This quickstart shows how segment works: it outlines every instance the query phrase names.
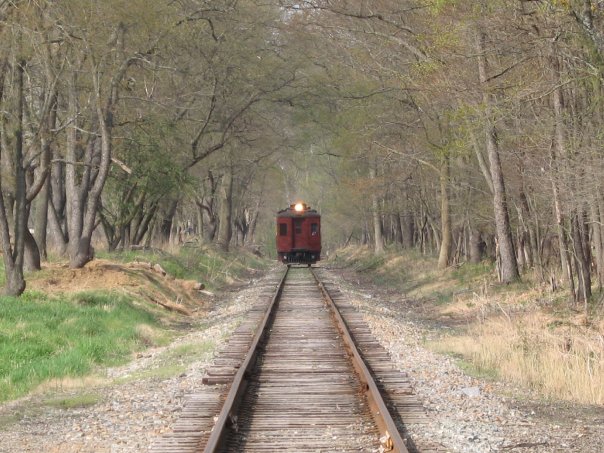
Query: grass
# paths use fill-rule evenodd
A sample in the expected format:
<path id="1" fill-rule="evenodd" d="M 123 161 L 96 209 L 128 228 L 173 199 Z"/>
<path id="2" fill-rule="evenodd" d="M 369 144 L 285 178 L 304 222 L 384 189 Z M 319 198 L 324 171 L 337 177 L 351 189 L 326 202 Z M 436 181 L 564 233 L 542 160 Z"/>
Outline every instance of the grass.
<path id="1" fill-rule="evenodd" d="M 489 368 L 475 362 L 466 360 L 463 355 L 452 353 L 446 349 L 444 352 L 454 357 L 457 364 L 459 368 L 463 370 L 467 374 L 477 378 L 491 380 L 497 379 L 499 376 L 498 370 L 495 368 Z"/>
<path id="2" fill-rule="evenodd" d="M 383 254 L 376 256 L 369 247 L 347 247 L 332 255 L 330 262 L 336 267 L 343 267 L 351 269 L 368 278 L 376 285 L 399 291 L 411 297 L 433 300 L 440 304 L 450 303 L 458 293 L 470 290 L 469 288 L 492 278 L 493 266 L 487 262 L 476 264 L 465 263 L 461 266 L 451 268 L 444 270 L 438 270 L 435 257 L 424 255 L 416 250 L 407 250 L 403 252 L 396 249 L 387 249 Z"/>
<path id="3" fill-rule="evenodd" d="M 96 404 L 101 401 L 101 396 L 98 394 L 85 393 L 83 394 L 67 397 L 49 399 L 44 401 L 44 405 L 60 409 L 67 409 L 82 408 L 92 406 Z"/>
<path id="4" fill-rule="evenodd" d="M 523 314 L 522 319 L 510 319 L 495 318 L 472 326 L 467 333 L 441 339 L 430 346 L 437 351 L 449 353 L 453 352 L 469 362 L 475 370 L 495 370 L 496 374 L 511 382 L 529 387 L 550 398 L 557 398 L 591 404 L 604 404 L 604 354 L 596 336 L 590 332 L 577 326 L 561 325 L 554 326 L 539 313 Z"/>
<path id="5" fill-rule="evenodd" d="M 100 268 L 92 272 L 58 272 L 50 265 L 42 271 L 25 275 L 31 287 L 41 282 L 40 287 L 46 289 L 45 283 L 55 275 L 57 282 L 51 285 L 52 295 L 29 290 L 18 298 L 0 297 L 0 402 L 17 398 L 35 390 L 41 392 L 74 387 L 81 388 L 94 380 L 93 372 L 101 367 L 113 366 L 128 361 L 133 352 L 164 343 L 175 334 L 164 326 L 174 320 L 172 314 L 145 299 L 144 293 L 160 290 L 168 298 L 178 298 L 178 294 L 172 294 L 169 285 L 162 285 L 162 279 L 145 281 L 139 291 L 124 291 L 130 287 L 128 269 L 122 278 L 120 269 Z M 248 278 L 255 270 L 267 268 L 271 263 L 244 250 L 223 253 L 213 249 L 196 247 L 180 247 L 171 253 L 155 249 L 150 251 L 99 252 L 97 256 L 124 263 L 135 261 L 158 263 L 174 278 L 200 281 L 210 289 L 220 288 L 242 277 Z M 144 371 L 138 378 L 169 377 L 182 373 L 188 364 L 209 353 L 214 346 L 213 341 L 198 345 L 184 345 L 168 351 L 157 368 Z M 95 289 L 84 292 L 76 289 L 92 279 L 115 290 Z M 49 402 L 60 406 L 93 404 L 94 397 L 88 395 L 81 400 Z M 0 261 L 0 285 L 4 282 L 4 269 Z"/>
<path id="6" fill-rule="evenodd" d="M 190 363 L 203 357 L 212 352 L 215 348 L 215 343 L 211 341 L 206 341 L 198 344 L 184 344 L 172 349 L 167 350 L 161 357 L 160 360 L 173 361 L 177 361 L 180 363 Z"/>
<path id="7" fill-rule="evenodd" d="M 85 292 L 62 298 L 51 298 L 41 293 L 26 291 L 20 298 L 0 297 L 0 402 L 24 395 L 44 382 L 69 377 L 85 376 L 97 366 L 107 366 L 124 363 L 132 352 L 148 346 L 151 341 L 161 342 L 165 335 L 160 333 L 157 319 L 143 307 L 135 305 L 131 299 L 123 295 L 100 292 Z M 151 335 L 154 330 L 158 334 Z"/>
<path id="8" fill-rule="evenodd" d="M 173 254 L 154 249 L 148 250 L 102 252 L 98 253 L 98 257 L 126 263 L 134 261 L 143 261 L 160 264 L 168 274 L 179 279 L 202 281 L 210 289 L 215 289 L 231 283 L 236 279 L 244 276 L 253 270 L 267 269 L 270 264 L 268 260 L 259 257 L 246 250 L 242 249 L 229 253 L 225 253 L 210 247 L 202 248 L 197 246 L 177 248 Z"/>
<path id="9" fill-rule="evenodd" d="M 121 384 L 133 381 L 147 379 L 157 379 L 162 380 L 177 376 L 186 371 L 189 365 L 208 356 L 214 351 L 216 346 L 215 342 L 210 340 L 197 343 L 187 343 L 164 351 L 158 358 L 158 366 L 148 369 L 137 371 L 129 375 L 118 379 L 117 382 Z"/>
<path id="10" fill-rule="evenodd" d="M 14 414 L 4 415 L 0 415 L 0 431 L 18 422 L 22 419 L 22 415 L 17 413 L 12 413 Z"/>
<path id="11" fill-rule="evenodd" d="M 453 327 L 446 336 L 426 344 L 430 349 L 455 357 L 459 366 L 469 374 L 486 379 L 502 379 L 534 390 L 544 397 L 594 404 L 604 404 L 604 322 L 601 311 L 601 304 L 591 303 L 588 318 L 570 308 L 568 292 L 560 291 L 554 293 L 534 282 L 530 275 L 523 275 L 523 281 L 508 285 L 496 284 L 492 263 L 468 264 L 438 271 L 435 257 L 423 256 L 414 251 L 402 253 L 390 249 L 377 258 L 369 248 L 351 247 L 338 251 L 332 262 L 336 266 L 356 270 L 375 284 L 422 302 L 428 318 Z"/>

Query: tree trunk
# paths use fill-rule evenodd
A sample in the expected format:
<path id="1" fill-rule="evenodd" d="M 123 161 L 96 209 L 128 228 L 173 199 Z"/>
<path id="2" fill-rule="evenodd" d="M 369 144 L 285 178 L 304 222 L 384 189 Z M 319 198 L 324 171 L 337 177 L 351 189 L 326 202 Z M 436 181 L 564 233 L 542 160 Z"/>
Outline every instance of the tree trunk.
<path id="1" fill-rule="evenodd" d="M 569 286 L 572 295 L 575 297 L 574 283 L 567 238 L 565 230 L 565 221 L 560 204 L 559 193 L 556 182 L 552 180 L 552 186 L 554 206 L 556 222 L 558 240 L 560 252 L 560 262 L 563 279 Z"/>
<path id="2" fill-rule="evenodd" d="M 248 244 L 256 244 L 256 230 L 259 216 L 260 208 L 260 204 L 261 196 L 257 199 L 254 211 L 252 215 L 249 227 L 248 240 Z"/>
<path id="3" fill-rule="evenodd" d="M 138 224 L 133 237 L 132 244 L 135 245 L 139 245 L 142 241 L 146 234 L 148 234 L 149 241 L 151 236 L 150 229 L 150 225 L 153 218 L 154 220 L 158 207 L 158 202 L 154 202 L 147 210 L 147 212 L 143 214 L 143 216 L 141 220 Z"/>
<path id="4" fill-rule="evenodd" d="M 479 164 L 479 167 L 483 175 L 488 187 L 491 194 L 493 194 L 494 190 L 493 183 L 490 170 L 486 162 L 482 152 L 478 140 L 475 135 L 474 132 L 470 131 L 470 136 L 477 160 Z"/>
<path id="5" fill-rule="evenodd" d="M 374 238 L 375 254 L 380 254 L 384 252 L 384 243 L 381 218 L 379 207 L 379 201 L 376 192 L 375 187 L 372 191 L 371 199 L 372 201 L 372 212 L 373 222 Z M 370 166 L 369 171 L 370 179 L 375 182 L 376 176 L 376 172 L 375 165 L 373 162 Z"/>
<path id="6" fill-rule="evenodd" d="M 173 224 L 174 217 L 177 209 L 179 200 L 177 199 L 172 199 L 170 201 L 165 215 L 161 222 L 160 231 L 162 241 L 166 243 L 169 242 Z"/>
<path id="7" fill-rule="evenodd" d="M 206 204 L 204 199 L 195 201 L 199 211 L 200 225 L 200 236 L 203 241 L 208 243 L 212 243 L 216 235 L 217 227 L 217 219 L 214 210 L 214 201 L 213 198 Z M 214 192 L 211 196 L 214 197 Z"/>
<path id="8" fill-rule="evenodd" d="M 70 259 L 70 267 L 81 267 L 83 259 L 76 260 L 80 249 L 80 240 L 82 232 L 83 213 L 84 205 L 82 198 L 83 194 L 88 192 L 80 190 L 77 184 L 76 162 L 78 161 L 77 150 L 77 127 L 76 120 L 74 119 L 74 124 L 67 128 L 66 151 L 65 184 L 67 227 L 69 241 L 67 247 Z M 76 117 L 78 112 L 77 108 L 76 77 L 73 73 L 68 86 L 69 90 L 68 101 L 68 112 L 71 119 Z M 87 247 L 84 243 L 81 250 Z"/>
<path id="9" fill-rule="evenodd" d="M 370 240 L 370 238 L 369 227 L 367 218 L 365 217 L 363 224 L 363 229 L 360 241 L 361 245 L 368 245 Z"/>
<path id="10" fill-rule="evenodd" d="M 484 244 L 483 244 L 480 232 L 474 228 L 470 228 L 470 263 L 477 264 L 481 262 L 483 254 Z"/>
<path id="11" fill-rule="evenodd" d="M 41 151 L 41 166 L 40 171 L 43 173 L 44 181 L 37 196 L 34 223 L 34 227 L 35 241 L 37 245 L 41 260 L 47 260 L 47 241 L 48 219 L 49 201 L 51 190 L 51 158 L 52 154 L 51 145 L 51 140 L 43 135 L 40 141 Z M 50 113 L 46 123 L 48 130 L 53 130 L 56 126 L 57 110 L 56 106 L 57 100 L 56 88 L 52 96 Z"/>
<path id="12" fill-rule="evenodd" d="M 599 287 L 602 288 L 604 281 L 604 253 L 602 239 L 601 224 L 602 220 L 601 213 L 599 212 L 596 200 L 592 199 L 590 202 L 590 214 L 591 222 L 590 222 L 592 230 L 591 236 L 593 243 L 595 258 L 598 282 Z"/>
<path id="13" fill-rule="evenodd" d="M 576 293 L 576 301 L 587 303 L 591 297 L 591 278 L 589 266 L 589 260 L 584 251 L 584 238 L 582 234 L 581 222 L 583 217 L 579 211 L 572 216 L 571 227 L 573 243 L 574 255 L 576 263 L 575 267 L 577 271 L 578 285 Z"/>
<path id="14" fill-rule="evenodd" d="M 14 133 L 14 147 L 15 151 L 13 160 L 15 180 L 15 208 L 13 236 L 14 248 L 11 243 L 9 220 L 2 190 L 2 180 L 0 174 L 0 230 L 5 268 L 6 282 L 3 293 L 10 296 L 19 296 L 25 289 L 26 285 L 23 275 L 25 244 L 25 231 L 27 227 L 26 188 L 26 178 L 23 163 L 23 111 L 24 105 L 23 76 L 25 61 L 19 61 L 16 66 L 16 84 L 15 91 L 17 96 L 16 121 Z M 3 93 L 6 62 L 2 69 L 0 85 L 0 99 L 2 99 Z"/>
<path id="15" fill-rule="evenodd" d="M 41 270 L 41 255 L 36 241 L 34 237 L 26 227 L 25 232 L 25 238 L 24 261 L 24 270 L 28 271 L 28 272 Z"/>
<path id="16" fill-rule="evenodd" d="M 524 252 L 526 263 L 528 267 L 533 267 L 536 261 L 537 251 L 536 238 L 532 222 L 530 222 L 531 214 L 528 201 L 524 187 L 524 181 L 523 179 L 520 195 L 519 219 L 524 231 L 524 236 L 525 242 Z"/>
<path id="17" fill-rule="evenodd" d="M 47 240 L 48 218 L 50 187 L 50 177 L 48 177 L 37 198 L 36 203 L 36 207 L 34 221 L 34 229 L 35 241 L 39 249 L 40 258 L 45 261 L 47 260 Z"/>
<path id="18" fill-rule="evenodd" d="M 485 53 L 485 36 L 483 32 L 479 32 L 477 41 L 479 78 L 482 86 L 483 96 L 483 101 L 487 109 L 486 128 L 486 142 L 491 178 L 493 185 L 493 200 L 495 223 L 501 262 L 501 282 L 508 283 L 520 279 L 514 247 L 509 217 L 503 171 L 500 159 L 497 134 L 493 121 L 491 109 L 491 96 L 488 90 L 487 63 Z"/>
<path id="19" fill-rule="evenodd" d="M 229 245 L 232 235 L 232 224 L 231 220 L 232 214 L 232 203 L 233 181 L 232 168 L 227 168 L 225 173 L 222 178 L 220 193 L 219 225 L 217 241 L 219 248 L 226 252 L 229 250 Z"/>
<path id="20" fill-rule="evenodd" d="M 449 204 L 449 159 L 445 156 L 442 163 L 439 177 L 440 179 L 441 216 L 442 239 L 440 245 L 440 249 L 438 263 L 438 269 L 445 269 L 450 263 L 450 258 L 452 238 L 450 209 Z"/>
<path id="21" fill-rule="evenodd" d="M 564 102 L 560 85 L 560 70 L 555 43 L 552 47 L 551 65 L 553 74 L 553 82 L 555 85 L 552 94 L 554 113 L 555 125 L 554 136 L 555 148 L 551 152 L 551 166 L 553 171 L 552 187 L 554 198 L 554 206 L 560 250 L 560 262 L 564 279 L 569 286 L 574 298 L 577 296 L 575 292 L 570 253 L 565 228 L 565 220 L 561 204 L 558 185 L 555 178 L 558 173 L 557 156 L 562 157 L 566 155 L 566 139 L 564 131 L 564 125 L 563 114 Z"/>
<path id="22" fill-rule="evenodd" d="M 399 247 L 402 245 L 403 241 L 403 235 L 401 217 L 399 213 L 395 213 L 394 216 L 394 223 L 395 235 L 394 233 L 396 243 Z"/>
<path id="23" fill-rule="evenodd" d="M 411 249 L 414 244 L 414 223 L 412 214 L 409 212 L 400 215 L 401 219 L 402 233 L 402 238 L 403 248 L 407 249 Z"/>
<path id="24" fill-rule="evenodd" d="M 74 237 L 70 234 L 70 268 L 80 268 L 94 258 L 94 250 L 91 243 L 95 225 L 95 221 L 100 200 L 100 196 L 110 169 L 112 152 L 113 106 L 112 102 L 108 101 L 107 105 L 103 108 L 100 93 L 99 81 L 96 75 L 92 78 L 95 84 L 96 102 L 96 111 L 100 135 L 100 153 L 97 173 L 90 177 L 93 182 L 86 196 L 80 199 L 86 199 L 85 207 L 79 212 L 81 229 L 81 235 Z"/>
<path id="25" fill-rule="evenodd" d="M 50 194 L 48 202 L 48 224 L 51 242 L 57 253 L 61 256 L 66 255 L 68 238 L 66 236 L 66 205 L 65 182 L 66 178 L 64 162 L 53 162 L 51 166 L 50 181 Z"/>
<path id="26" fill-rule="evenodd" d="M 67 251 L 68 238 L 66 237 L 61 223 L 61 219 L 56 210 L 53 201 L 53 197 L 50 197 L 48 205 L 49 211 L 49 229 L 51 234 L 53 246 L 56 248 L 57 253 L 61 256 L 65 255 Z M 52 183 L 51 188 L 52 190 Z"/>

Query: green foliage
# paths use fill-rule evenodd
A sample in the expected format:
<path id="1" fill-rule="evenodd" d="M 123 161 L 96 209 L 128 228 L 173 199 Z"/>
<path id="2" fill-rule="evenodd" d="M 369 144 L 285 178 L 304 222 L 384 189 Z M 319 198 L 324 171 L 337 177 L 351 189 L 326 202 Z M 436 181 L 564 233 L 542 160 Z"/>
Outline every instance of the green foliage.
<path id="1" fill-rule="evenodd" d="M 148 337 L 142 338 L 137 327 L 141 325 L 157 326 L 157 321 L 151 314 L 140 307 L 133 305 L 130 299 L 122 295 L 99 292 L 88 292 L 76 294 L 70 299 L 51 298 L 40 293 L 26 291 L 21 298 L 0 297 L 0 401 L 18 397 L 47 380 L 68 377 L 82 376 L 91 372 L 95 366 L 112 365 L 123 362 L 131 352 L 143 348 L 148 341 Z"/>
<path id="2" fill-rule="evenodd" d="M 204 356 L 213 351 L 215 344 L 213 341 L 207 341 L 200 343 L 194 343 L 184 344 L 169 350 L 160 356 L 160 360 L 171 361 L 177 360 L 181 363 L 189 363 Z"/>
<path id="3" fill-rule="evenodd" d="M 192 192 L 193 180 L 186 171 L 182 156 L 177 149 L 179 142 L 178 131 L 165 119 L 150 115 L 145 121 L 128 130 L 129 140 L 122 142 L 114 152 L 130 171 L 129 173 L 117 166 L 113 166 L 103 194 L 103 209 L 104 219 L 117 229 L 121 224 L 127 224 L 137 210 L 145 211 L 150 208 L 162 198 Z"/>

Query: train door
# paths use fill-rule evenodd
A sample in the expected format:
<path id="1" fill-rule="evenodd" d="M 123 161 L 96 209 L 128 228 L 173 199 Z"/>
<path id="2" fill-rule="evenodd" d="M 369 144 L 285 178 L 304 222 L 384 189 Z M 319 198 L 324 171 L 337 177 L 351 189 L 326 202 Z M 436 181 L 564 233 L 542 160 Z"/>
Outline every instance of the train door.
<path id="1" fill-rule="evenodd" d="M 293 248 L 299 248 L 300 246 L 304 247 L 303 232 L 303 227 L 304 219 L 300 218 L 296 218 L 294 221 L 293 244 Z"/>

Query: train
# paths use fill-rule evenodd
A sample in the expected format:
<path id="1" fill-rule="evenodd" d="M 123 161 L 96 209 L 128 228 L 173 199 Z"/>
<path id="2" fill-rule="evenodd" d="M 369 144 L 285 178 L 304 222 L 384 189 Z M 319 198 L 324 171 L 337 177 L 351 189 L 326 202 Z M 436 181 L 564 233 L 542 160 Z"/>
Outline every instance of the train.
<path id="1" fill-rule="evenodd" d="M 276 219 L 277 227 L 276 240 L 278 259 L 289 266 L 293 264 L 303 264 L 310 266 L 320 260 L 321 256 L 321 217 L 319 213 L 303 202 L 297 202 L 284 209 L 278 211 Z"/>

